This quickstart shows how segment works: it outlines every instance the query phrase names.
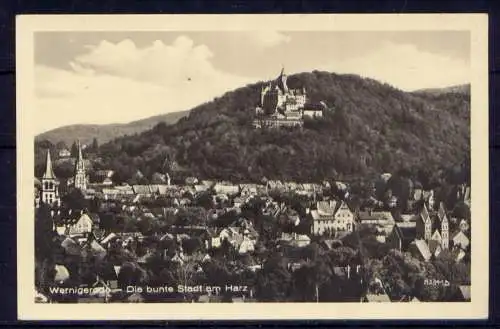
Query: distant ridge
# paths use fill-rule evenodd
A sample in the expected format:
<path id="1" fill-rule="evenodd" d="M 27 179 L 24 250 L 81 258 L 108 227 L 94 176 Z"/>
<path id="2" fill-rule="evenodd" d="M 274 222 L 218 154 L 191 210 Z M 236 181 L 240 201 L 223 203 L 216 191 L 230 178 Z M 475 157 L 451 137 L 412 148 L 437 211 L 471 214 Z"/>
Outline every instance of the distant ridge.
<path id="1" fill-rule="evenodd" d="M 127 135 L 133 135 L 151 129 L 159 123 L 164 122 L 167 124 L 174 124 L 180 119 L 187 116 L 190 110 L 159 115 L 123 124 L 79 124 L 64 126 L 43 133 L 34 138 L 38 141 L 47 140 L 54 144 L 63 141 L 69 148 L 75 139 L 80 139 L 83 144 L 90 144 L 95 137 L 100 145 L 119 137 Z"/>
<path id="2" fill-rule="evenodd" d="M 414 93 L 424 93 L 436 95 L 440 95 L 450 93 L 461 94 L 470 95 L 470 84 L 462 84 L 460 85 L 456 85 L 448 87 L 440 88 L 434 88 L 420 89 L 413 92 Z"/>

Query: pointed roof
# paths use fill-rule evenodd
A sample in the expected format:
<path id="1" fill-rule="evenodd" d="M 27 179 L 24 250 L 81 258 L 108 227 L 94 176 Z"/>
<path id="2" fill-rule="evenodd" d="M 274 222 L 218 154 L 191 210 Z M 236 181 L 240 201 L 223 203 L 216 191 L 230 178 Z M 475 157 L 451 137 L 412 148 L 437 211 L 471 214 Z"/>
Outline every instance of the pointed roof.
<path id="1" fill-rule="evenodd" d="M 430 220 L 430 218 L 429 213 L 425 204 L 424 204 L 420 214 L 422 219 L 424 223 Z"/>
<path id="2" fill-rule="evenodd" d="M 56 177 L 53 170 L 51 158 L 50 154 L 50 150 L 48 148 L 47 152 L 46 161 L 46 169 L 44 175 L 43 174 L 43 179 L 56 179 Z"/>
<path id="3" fill-rule="evenodd" d="M 443 202 L 441 202 L 439 206 L 438 215 L 438 217 L 441 222 L 446 219 L 446 211 L 445 211 Z"/>
<path id="4" fill-rule="evenodd" d="M 287 92 L 288 90 L 288 88 L 286 84 L 286 75 L 284 72 L 284 67 L 282 67 L 282 69 L 278 78 L 277 79 L 277 84 L 279 88 L 280 88 L 282 92 Z"/>
<path id="5" fill-rule="evenodd" d="M 77 140 L 77 145 L 78 151 L 77 158 L 75 162 L 75 171 L 84 170 L 85 170 L 85 164 L 82 153 L 82 149 L 81 145 L 80 140 Z"/>

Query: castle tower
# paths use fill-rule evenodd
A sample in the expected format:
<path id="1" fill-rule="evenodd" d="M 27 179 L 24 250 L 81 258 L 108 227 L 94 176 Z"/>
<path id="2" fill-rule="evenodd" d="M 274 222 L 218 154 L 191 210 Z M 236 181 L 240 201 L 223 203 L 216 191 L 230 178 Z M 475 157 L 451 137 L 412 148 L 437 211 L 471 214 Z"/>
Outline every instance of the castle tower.
<path id="1" fill-rule="evenodd" d="M 284 72 L 284 68 L 282 68 L 280 75 L 278 78 L 278 86 L 284 95 L 288 93 L 287 80 L 287 76 Z"/>
<path id="2" fill-rule="evenodd" d="M 77 143 L 78 147 L 78 153 L 75 165 L 75 169 L 74 184 L 75 188 L 79 189 L 83 191 L 86 190 L 87 186 L 87 180 L 84 160 L 82 155 L 82 151 L 80 142 L 78 139 Z"/>
<path id="3" fill-rule="evenodd" d="M 50 154 L 50 150 L 47 150 L 46 163 L 46 168 L 41 181 L 42 186 L 41 191 L 41 201 L 49 205 L 55 205 L 60 206 L 59 186 L 59 182 L 56 177 L 53 170 L 51 158 Z"/>

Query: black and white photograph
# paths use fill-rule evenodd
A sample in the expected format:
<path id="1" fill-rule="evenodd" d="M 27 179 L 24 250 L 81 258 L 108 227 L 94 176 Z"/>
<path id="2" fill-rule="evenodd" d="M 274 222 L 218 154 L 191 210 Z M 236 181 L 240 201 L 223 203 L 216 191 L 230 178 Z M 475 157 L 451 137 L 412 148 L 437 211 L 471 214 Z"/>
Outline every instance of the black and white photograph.
<path id="1" fill-rule="evenodd" d="M 18 179 L 23 185 L 19 192 L 18 243 L 27 251 L 17 254 L 27 314 L 39 307 L 38 316 L 55 309 L 96 310 L 103 318 L 107 309 L 153 311 L 160 317 L 177 318 L 172 305 L 197 318 L 216 308 L 258 318 L 259 312 L 332 317 L 375 316 L 370 308 L 418 317 L 486 314 L 488 277 L 487 98 L 487 15 L 423 15 L 419 24 L 418 15 L 347 15 L 278 15 L 145 17 L 135 26 L 133 17 L 98 18 L 68 15 L 59 20 L 41 16 L 25 17 L 27 40 L 18 36 L 18 56 L 22 56 L 18 76 Z M 422 306 L 431 313 L 419 313 Z"/>

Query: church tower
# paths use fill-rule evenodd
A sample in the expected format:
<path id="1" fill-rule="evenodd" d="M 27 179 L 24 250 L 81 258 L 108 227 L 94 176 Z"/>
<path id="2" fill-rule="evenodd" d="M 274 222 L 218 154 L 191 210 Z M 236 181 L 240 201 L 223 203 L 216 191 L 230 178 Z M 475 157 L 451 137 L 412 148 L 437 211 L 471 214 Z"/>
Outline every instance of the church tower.
<path id="1" fill-rule="evenodd" d="M 80 142 L 78 139 L 77 143 L 78 149 L 78 153 L 75 165 L 75 169 L 74 184 L 75 188 L 82 190 L 82 191 L 86 190 L 87 186 L 87 179 L 84 160 L 82 155 L 82 151 Z"/>
<path id="2" fill-rule="evenodd" d="M 55 205 L 60 206 L 59 187 L 59 182 L 56 177 L 53 171 L 51 158 L 50 154 L 50 150 L 48 148 L 46 159 L 46 169 L 43 175 L 41 182 L 42 186 L 41 191 L 41 201 L 46 204 L 51 205 Z"/>

